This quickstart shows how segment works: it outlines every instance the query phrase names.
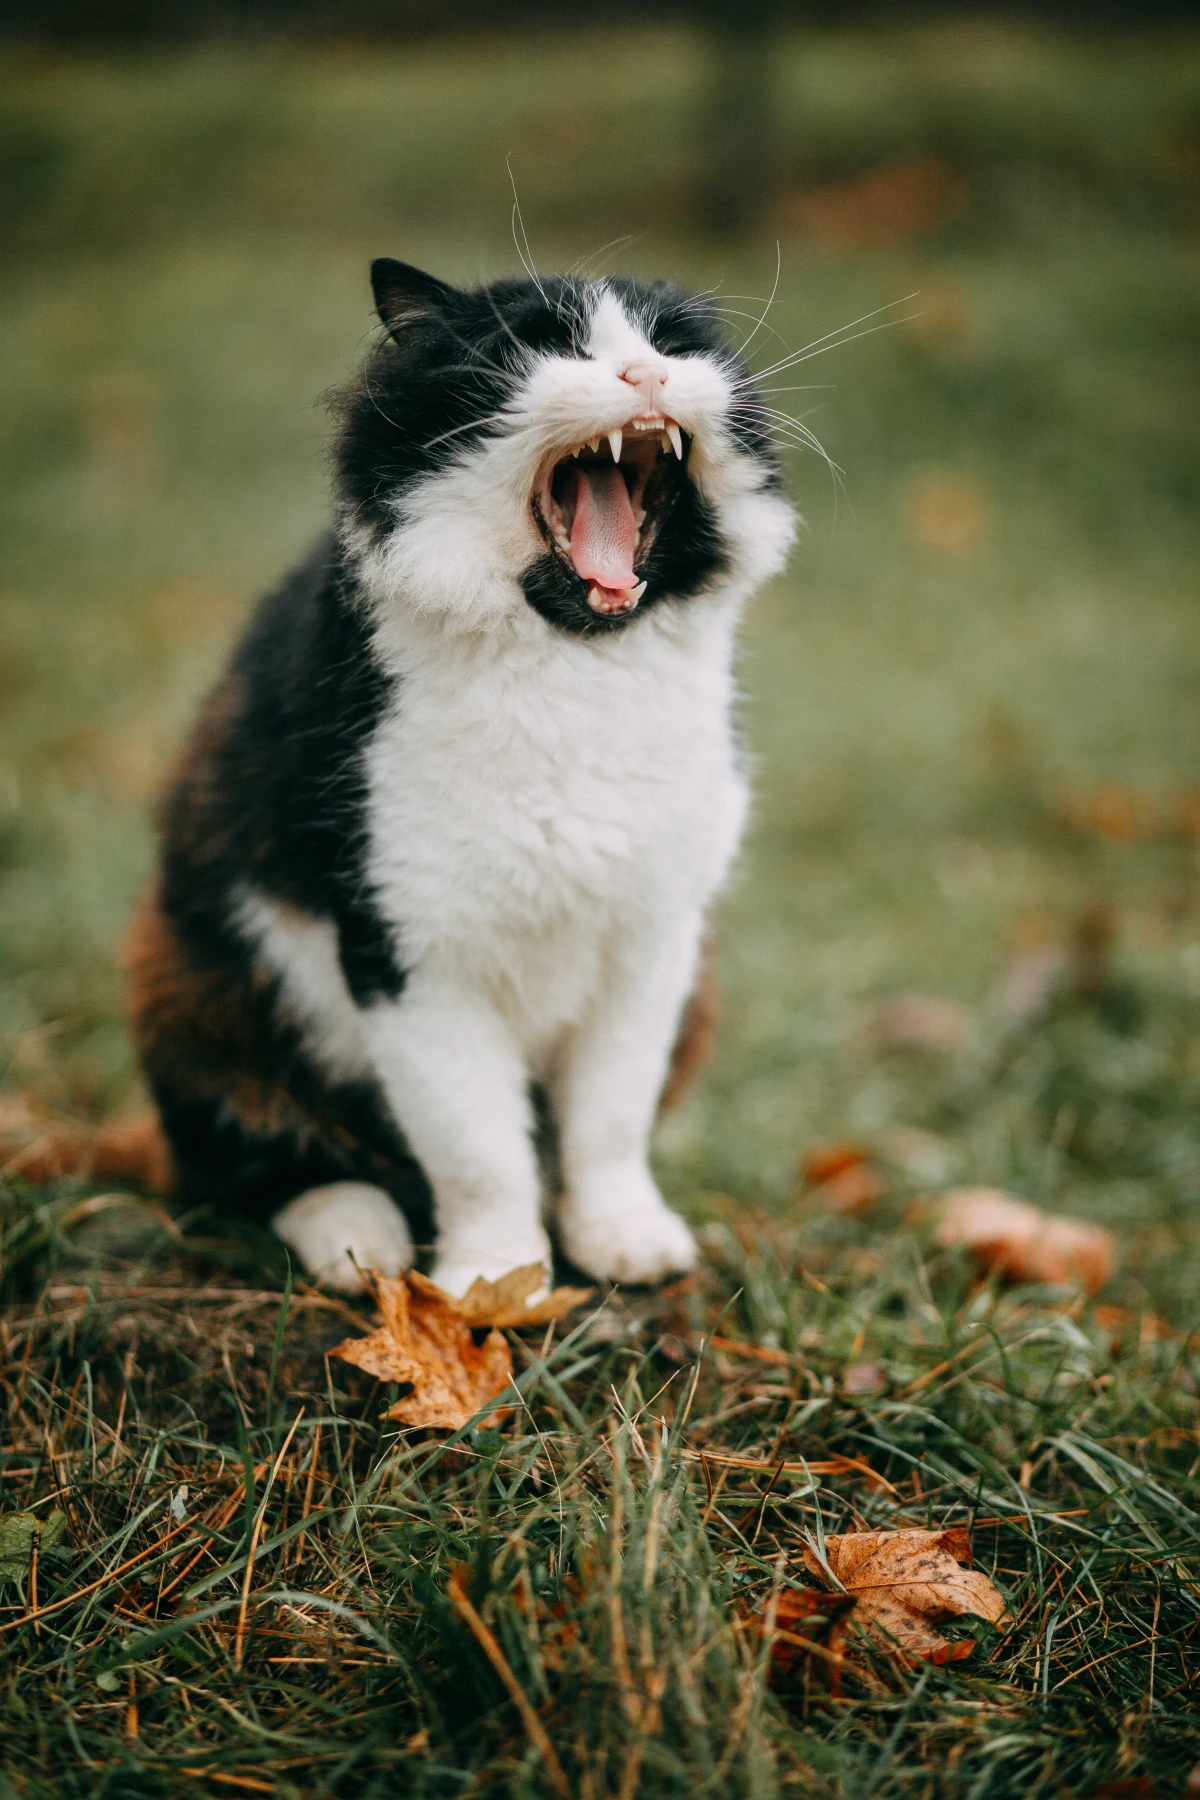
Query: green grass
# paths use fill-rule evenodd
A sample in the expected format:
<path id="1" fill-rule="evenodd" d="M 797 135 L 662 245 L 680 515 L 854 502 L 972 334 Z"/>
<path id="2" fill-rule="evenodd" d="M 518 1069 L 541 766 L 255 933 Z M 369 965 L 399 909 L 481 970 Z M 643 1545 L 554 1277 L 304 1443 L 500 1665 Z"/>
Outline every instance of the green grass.
<path id="1" fill-rule="evenodd" d="M 365 264 L 390 251 L 462 280 L 510 269 L 508 152 L 538 261 L 565 265 L 630 232 L 607 262 L 760 297 L 783 268 L 768 324 L 795 347 L 884 305 L 900 320 L 783 378 L 835 385 L 790 395 L 846 473 L 840 495 L 817 458 L 793 459 L 791 482 L 809 525 L 789 572 L 754 604 L 744 639 L 744 730 L 756 764 L 756 820 L 720 923 L 725 1019 L 716 1063 L 658 1138 L 662 1182 L 705 1233 L 702 1277 L 663 1296 L 614 1301 L 574 1339 L 518 1351 L 525 1409 L 442 1450 L 396 1436 L 370 1383 L 322 1356 L 350 1326 L 286 1281 L 277 1247 L 115 1202 L 85 1214 L 77 1190 L 3 1192 L 3 1509 L 65 1507 L 71 1555 L 40 1570 L 41 1602 L 82 1589 L 164 1535 L 181 1482 L 193 1520 L 215 1520 L 305 1410 L 264 1512 L 240 1670 L 234 1630 L 261 1474 L 178 1587 L 180 1538 L 42 1623 L 0 1635 L 5 1796 L 237 1794 L 210 1771 L 284 1795 L 549 1795 L 554 1786 L 501 1682 L 445 1596 L 455 1563 L 554 1744 L 574 1793 L 1048 1796 L 1139 1778 L 1172 1795 L 1200 1753 L 1194 1717 L 1200 1270 L 1200 868 L 1187 798 L 1200 784 L 1196 377 L 1200 67 L 1195 36 L 1078 38 L 1011 24 L 789 37 L 775 61 L 776 146 L 761 231 L 723 244 L 693 227 L 708 72 L 701 44 L 669 33 L 398 47 L 269 48 L 96 57 L 7 52 L 0 131 L 7 254 L 0 276 L 0 522 L 6 554 L 0 615 L 0 1028 L 4 1083 L 68 1114 L 100 1116 L 138 1097 L 120 1014 L 119 940 L 153 850 L 148 815 L 169 756 L 248 605 L 326 519 L 321 393 L 345 374 L 370 326 Z M 798 1572 L 804 1530 L 978 1519 L 975 1555 L 1008 1594 L 1017 1625 L 946 1669 L 908 1671 L 864 1650 L 833 1697 L 817 1671 L 771 1687 L 745 1612 Z M 1121 1330 L 1058 1290 L 984 1288 L 907 1213 L 925 1189 L 986 1180 L 1111 1226 L 1121 1254 L 1103 1303 L 1127 1310 Z M 875 1149 L 886 1191 L 862 1218 L 829 1214 L 795 1180 L 802 1148 L 848 1135 Z M 711 1509 L 697 1448 L 866 1458 L 891 1487 L 830 1477 L 816 1487 L 731 1476 Z M 952 1052 L 881 1045 L 874 1008 L 910 990 L 959 1002 L 966 1036 Z M 1063 944 L 1064 984 L 1043 1010 L 1018 1019 L 1003 1000 L 1015 955 Z M 720 1333 L 785 1348 L 786 1368 L 704 1357 L 686 1430 L 678 1430 L 699 1344 L 725 1306 Z M 1082 916 L 1103 908 L 1117 933 L 1097 983 L 1072 948 Z M 895 208 L 930 178 L 945 207 L 901 230 Z M 883 226 L 863 225 L 863 183 L 890 181 Z M 878 1392 L 846 1394 L 845 1368 L 868 1361 L 883 1373 Z M 0 1627 L 19 1615 L 28 1587 L 0 1590 Z"/>

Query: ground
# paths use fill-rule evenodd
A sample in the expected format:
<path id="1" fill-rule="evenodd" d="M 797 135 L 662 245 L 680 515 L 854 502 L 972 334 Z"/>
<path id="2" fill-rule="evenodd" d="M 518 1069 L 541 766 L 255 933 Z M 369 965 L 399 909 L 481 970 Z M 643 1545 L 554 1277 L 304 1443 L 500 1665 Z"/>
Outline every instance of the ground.
<path id="1" fill-rule="evenodd" d="M 715 289 L 739 332 L 777 295 L 755 343 L 761 367 L 814 340 L 818 355 L 768 382 L 838 463 L 788 458 L 807 528 L 789 570 L 752 608 L 741 670 L 756 816 L 719 925 L 724 1020 L 713 1066 L 659 1133 L 658 1172 L 706 1245 L 701 1275 L 662 1294 L 616 1297 L 515 1348 L 523 1404 L 441 1447 L 384 1421 L 388 1392 L 324 1353 L 371 1318 L 295 1285 L 271 1243 L 96 1189 L 3 1190 L 5 1429 L 0 1509 L 66 1515 L 38 1570 L 38 1603 L 69 1602 L 32 1628 L 28 1541 L 0 1601 L 5 1795 L 546 1795 L 558 1782 L 527 1725 L 533 1708 L 576 1795 L 1175 1795 L 1197 1759 L 1200 1236 L 1200 627 L 1196 623 L 1200 63 L 1195 36 L 1077 36 L 999 23 L 789 36 L 772 62 L 776 119 L 759 227 L 730 243 L 691 228 L 706 66 L 685 34 L 80 54 L 8 51 L 1 132 L 8 255 L 0 278 L 4 576 L 0 637 L 0 1022 L 5 1088 L 67 1117 L 103 1117 L 137 1100 L 116 972 L 123 927 L 151 860 L 151 801 L 175 742 L 252 598 L 326 519 L 322 393 L 346 373 L 370 325 L 366 263 L 388 252 L 462 280 L 511 268 L 509 152 L 534 255 L 545 267 L 600 259 Z M 805 1584 L 804 1535 L 911 1524 L 970 1524 L 975 1558 L 1009 1600 L 1011 1629 L 972 1625 L 970 1658 L 915 1668 L 857 1642 L 836 1681 L 816 1654 L 783 1667 L 754 1621 L 777 1589 Z M 929 1195 L 982 1182 L 1114 1230 L 1117 1268 L 1101 1292 L 983 1282 L 963 1254 L 937 1249 Z M 855 1144 L 873 1196 L 855 1213 L 797 1169 L 815 1145 Z M 527 1709 L 525 1715 L 448 1595 L 455 1566 Z"/>

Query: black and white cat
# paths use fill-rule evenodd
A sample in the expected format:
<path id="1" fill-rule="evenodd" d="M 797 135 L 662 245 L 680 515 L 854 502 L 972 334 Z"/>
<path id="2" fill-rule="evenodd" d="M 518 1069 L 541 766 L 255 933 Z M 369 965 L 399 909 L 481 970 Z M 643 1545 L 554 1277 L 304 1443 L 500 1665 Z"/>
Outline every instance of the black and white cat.
<path id="1" fill-rule="evenodd" d="M 709 306 L 662 282 L 515 279 L 466 293 L 386 258 L 371 270 L 384 335 L 338 403 L 338 530 L 263 604 L 201 715 L 165 801 L 161 873 L 136 922 L 129 961 L 134 1029 L 184 1198 L 232 1203 L 267 1218 L 313 1273 L 346 1290 L 359 1284 L 355 1265 L 396 1273 L 413 1259 L 411 1228 L 436 1231 L 435 1279 L 449 1290 L 548 1257 L 535 1095 L 552 1118 L 561 1176 L 555 1222 L 566 1255 L 595 1277 L 646 1283 L 691 1265 L 695 1244 L 648 1171 L 648 1141 L 681 1014 L 695 980 L 705 917 L 740 837 L 747 798 L 731 730 L 733 634 L 745 596 L 783 563 L 794 529 L 762 403 Z"/>

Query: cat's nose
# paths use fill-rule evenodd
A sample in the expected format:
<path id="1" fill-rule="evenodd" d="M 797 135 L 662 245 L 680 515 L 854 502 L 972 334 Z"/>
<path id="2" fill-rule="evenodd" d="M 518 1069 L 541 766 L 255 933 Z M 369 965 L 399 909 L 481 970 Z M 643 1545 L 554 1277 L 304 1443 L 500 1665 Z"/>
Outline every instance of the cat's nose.
<path id="1" fill-rule="evenodd" d="M 648 415 L 665 415 L 664 394 L 668 373 L 666 365 L 645 360 L 629 363 L 621 373 L 621 379 L 637 390 L 641 403 L 641 413 Z"/>

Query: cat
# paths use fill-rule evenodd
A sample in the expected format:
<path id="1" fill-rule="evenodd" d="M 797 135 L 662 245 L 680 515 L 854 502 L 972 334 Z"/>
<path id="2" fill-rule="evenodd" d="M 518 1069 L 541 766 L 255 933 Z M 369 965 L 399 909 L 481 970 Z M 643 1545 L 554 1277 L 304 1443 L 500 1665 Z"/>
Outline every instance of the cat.
<path id="1" fill-rule="evenodd" d="M 765 408 L 711 305 L 662 280 L 509 278 L 467 292 L 387 257 L 370 271 L 382 331 L 358 376 L 334 396 L 337 526 L 261 605 L 200 715 L 164 798 L 159 872 L 136 917 L 128 958 L 131 1027 L 184 1200 L 232 1205 L 270 1223 L 314 1277 L 348 1292 L 366 1268 L 394 1274 L 413 1263 L 413 1241 L 437 1232 L 433 1278 L 451 1294 L 517 1266 L 550 1262 L 538 1144 L 552 1128 L 557 1158 L 556 1231 L 567 1258 L 595 1279 L 649 1284 L 693 1265 L 696 1244 L 683 1220 L 664 1203 L 648 1167 L 648 1144 L 682 1011 L 695 984 L 706 918 L 740 839 L 748 800 L 732 723 L 734 633 L 743 600 L 783 563 L 795 529 Z"/>

